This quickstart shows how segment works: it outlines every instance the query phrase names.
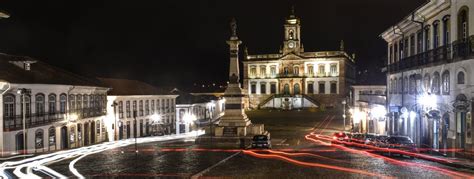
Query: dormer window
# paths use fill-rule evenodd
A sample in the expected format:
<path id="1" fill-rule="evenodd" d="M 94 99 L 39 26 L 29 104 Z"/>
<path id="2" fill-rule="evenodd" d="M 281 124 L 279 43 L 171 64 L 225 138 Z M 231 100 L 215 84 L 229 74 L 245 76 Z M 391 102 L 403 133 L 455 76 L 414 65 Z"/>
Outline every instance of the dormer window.
<path id="1" fill-rule="evenodd" d="M 30 71 L 31 69 L 31 64 L 27 62 L 24 63 L 24 68 L 26 71 Z"/>

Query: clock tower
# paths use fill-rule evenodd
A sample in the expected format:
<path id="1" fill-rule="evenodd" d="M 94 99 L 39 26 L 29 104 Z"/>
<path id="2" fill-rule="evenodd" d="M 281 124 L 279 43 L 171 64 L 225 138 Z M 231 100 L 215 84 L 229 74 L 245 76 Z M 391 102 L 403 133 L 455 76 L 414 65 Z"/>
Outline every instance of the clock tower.
<path id="1" fill-rule="evenodd" d="M 293 53 L 298 54 L 300 51 L 301 46 L 300 37 L 300 19 L 295 16 L 294 12 L 294 8 L 292 8 L 290 16 L 286 19 L 284 26 L 284 31 L 285 35 L 283 47 L 283 54 Z"/>

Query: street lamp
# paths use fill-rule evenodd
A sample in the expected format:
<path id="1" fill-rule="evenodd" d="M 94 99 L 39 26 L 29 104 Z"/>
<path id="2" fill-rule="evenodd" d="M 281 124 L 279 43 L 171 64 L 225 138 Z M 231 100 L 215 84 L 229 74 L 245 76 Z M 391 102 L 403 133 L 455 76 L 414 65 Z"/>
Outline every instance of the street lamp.
<path id="1" fill-rule="evenodd" d="M 27 154 L 26 143 L 27 145 L 26 138 L 27 133 L 26 128 L 26 106 L 25 95 L 27 95 L 31 94 L 31 90 L 29 89 L 23 88 L 19 88 L 21 89 L 18 89 L 17 93 L 21 95 L 22 101 L 22 115 L 23 133 L 23 154 Z"/>
<path id="2" fill-rule="evenodd" d="M 343 116 L 342 114 L 343 120 L 343 131 L 345 131 L 345 125 L 346 127 L 345 122 L 346 114 L 345 110 L 346 100 L 344 99 L 341 103 L 343 106 Z"/>

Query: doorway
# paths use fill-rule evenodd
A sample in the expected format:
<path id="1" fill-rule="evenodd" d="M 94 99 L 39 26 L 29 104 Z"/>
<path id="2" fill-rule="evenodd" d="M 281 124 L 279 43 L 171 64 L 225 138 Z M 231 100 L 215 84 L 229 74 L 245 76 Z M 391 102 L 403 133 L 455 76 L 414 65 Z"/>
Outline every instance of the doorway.
<path id="1" fill-rule="evenodd" d="M 22 153 L 24 152 L 23 150 L 25 149 L 24 144 L 24 137 L 23 139 L 24 134 L 21 132 L 17 134 L 16 137 L 16 149 L 18 153 Z"/>
<path id="2" fill-rule="evenodd" d="M 68 147 L 68 143 L 67 130 L 67 126 L 63 126 L 62 128 L 61 126 L 61 149 L 67 149 Z"/>
<path id="3" fill-rule="evenodd" d="M 91 144 L 95 144 L 95 140 L 96 136 L 95 135 L 95 131 L 94 126 L 95 128 L 95 123 L 93 120 L 90 125 L 90 140 Z"/>
<path id="4" fill-rule="evenodd" d="M 89 145 L 89 123 L 85 123 L 84 126 L 84 145 Z"/>

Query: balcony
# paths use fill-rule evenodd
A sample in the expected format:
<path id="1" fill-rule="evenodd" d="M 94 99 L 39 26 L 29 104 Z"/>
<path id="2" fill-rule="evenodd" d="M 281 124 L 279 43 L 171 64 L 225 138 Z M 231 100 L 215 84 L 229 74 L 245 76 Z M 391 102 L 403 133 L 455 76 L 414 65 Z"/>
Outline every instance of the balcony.
<path id="1" fill-rule="evenodd" d="M 398 62 L 393 63 L 388 66 L 388 73 L 396 73 L 402 71 L 411 69 L 415 69 L 426 66 L 431 66 L 440 64 L 449 63 L 470 59 L 474 57 L 474 36 L 471 36 L 468 40 L 462 41 L 457 41 L 452 44 L 444 46 L 411 56 L 403 59 Z"/>
<path id="2" fill-rule="evenodd" d="M 36 114 L 32 113 L 34 114 L 27 115 L 25 119 L 26 128 L 30 128 L 44 125 L 53 124 L 51 123 L 62 121 L 66 119 L 66 114 L 57 113 L 53 114 Z M 5 117 L 3 118 L 4 122 L 4 130 L 7 131 L 19 130 L 23 128 L 23 115 L 15 115 L 17 116 Z M 77 115 L 77 119 L 81 119 L 106 115 L 106 112 L 97 108 L 85 108 L 80 110 L 70 111 L 70 114 L 74 114 Z"/>

